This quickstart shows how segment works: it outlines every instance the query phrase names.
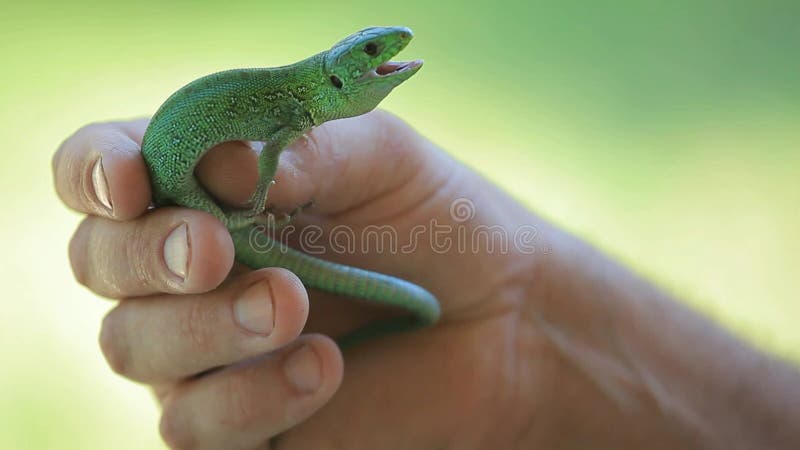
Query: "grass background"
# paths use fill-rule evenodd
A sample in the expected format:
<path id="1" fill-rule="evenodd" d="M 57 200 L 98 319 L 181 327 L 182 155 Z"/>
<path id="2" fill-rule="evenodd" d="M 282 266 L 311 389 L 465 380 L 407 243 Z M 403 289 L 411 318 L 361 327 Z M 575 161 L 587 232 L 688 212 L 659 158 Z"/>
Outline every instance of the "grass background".
<path id="1" fill-rule="evenodd" d="M 95 343 L 101 317 L 112 303 L 95 298 L 73 281 L 66 256 L 66 242 L 80 219 L 57 202 L 52 186 L 50 159 L 59 142 L 86 122 L 150 115 L 172 91 L 198 76 L 230 67 L 283 65 L 324 49 L 344 35 L 368 25 L 404 24 L 413 28 L 417 37 L 403 55 L 427 59 L 424 69 L 383 104 L 462 160 L 478 169 L 534 209 L 603 248 L 761 348 L 800 362 L 798 278 L 800 274 L 800 26 L 800 3 L 791 1 L 654 1 L 542 2 L 372 1 L 141 2 L 19 2 L 4 5 L 0 17 L 0 187 L 4 202 L 0 217 L 2 307 L 0 311 L 0 449 L 159 448 L 157 409 L 145 389 L 111 374 Z"/>

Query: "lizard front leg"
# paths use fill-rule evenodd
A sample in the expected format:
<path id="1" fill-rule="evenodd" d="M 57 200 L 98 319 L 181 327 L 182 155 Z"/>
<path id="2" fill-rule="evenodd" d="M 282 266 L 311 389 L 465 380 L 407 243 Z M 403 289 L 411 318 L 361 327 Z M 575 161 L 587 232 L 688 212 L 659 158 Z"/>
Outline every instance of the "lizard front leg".
<path id="1" fill-rule="evenodd" d="M 226 223 L 229 229 L 241 228 L 255 224 L 265 224 L 267 220 L 264 215 L 269 188 L 274 183 L 274 179 L 278 166 L 281 153 L 287 145 L 300 136 L 303 132 L 291 127 L 285 126 L 277 131 L 266 141 L 258 159 L 258 179 L 256 189 L 248 201 L 250 208 L 245 210 L 226 211 L 227 218 Z"/>

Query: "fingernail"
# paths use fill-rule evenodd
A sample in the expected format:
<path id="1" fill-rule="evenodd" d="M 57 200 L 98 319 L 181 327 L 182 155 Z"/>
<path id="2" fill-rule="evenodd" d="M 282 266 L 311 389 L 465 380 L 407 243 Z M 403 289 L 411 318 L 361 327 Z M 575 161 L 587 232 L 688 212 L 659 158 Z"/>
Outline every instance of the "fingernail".
<path id="1" fill-rule="evenodd" d="M 112 210 L 112 206 L 110 196 L 107 180 L 104 171 L 102 163 L 102 157 L 97 159 L 92 169 L 92 181 L 95 194 L 97 198 L 103 206 L 109 210 Z"/>
<path id="2" fill-rule="evenodd" d="M 234 307 L 236 320 L 241 327 L 250 332 L 266 335 L 270 334 L 274 327 L 273 306 L 273 302 L 270 289 L 267 280 L 262 280 L 252 285 L 245 290 L 236 301 Z"/>
<path id="3" fill-rule="evenodd" d="M 289 381 L 300 393 L 309 394 L 318 390 L 322 382 L 319 359 L 315 351 L 309 345 L 304 345 L 290 353 L 284 362 L 284 371 Z"/>
<path id="4" fill-rule="evenodd" d="M 172 230 L 165 241 L 163 253 L 166 264 L 169 270 L 176 275 L 185 279 L 188 271 L 188 267 L 190 250 L 190 245 L 188 233 L 188 225 L 184 223 Z"/>

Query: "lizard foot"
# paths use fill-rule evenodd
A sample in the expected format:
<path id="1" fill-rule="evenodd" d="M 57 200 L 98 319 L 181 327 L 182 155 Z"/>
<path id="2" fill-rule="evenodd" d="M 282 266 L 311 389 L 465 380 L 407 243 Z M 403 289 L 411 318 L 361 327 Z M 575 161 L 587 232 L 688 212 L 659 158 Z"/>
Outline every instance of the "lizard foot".
<path id="1" fill-rule="evenodd" d="M 284 212 L 280 213 L 281 217 L 277 219 L 275 210 L 271 207 L 266 209 L 266 214 L 259 217 L 259 221 L 256 223 L 275 229 L 279 229 L 287 225 L 299 214 L 304 210 L 312 206 L 313 206 L 313 199 L 303 204 L 298 205 L 288 213 Z M 261 223 L 261 220 L 266 220 L 266 223 Z"/>
<path id="2" fill-rule="evenodd" d="M 310 201 L 297 206 L 289 212 L 276 213 L 274 208 L 268 208 L 261 211 L 254 209 L 226 211 L 222 220 L 225 225 L 229 230 L 233 230 L 248 227 L 254 225 L 266 226 L 269 229 L 279 229 L 289 224 L 299 213 L 313 205 L 313 201 Z"/>

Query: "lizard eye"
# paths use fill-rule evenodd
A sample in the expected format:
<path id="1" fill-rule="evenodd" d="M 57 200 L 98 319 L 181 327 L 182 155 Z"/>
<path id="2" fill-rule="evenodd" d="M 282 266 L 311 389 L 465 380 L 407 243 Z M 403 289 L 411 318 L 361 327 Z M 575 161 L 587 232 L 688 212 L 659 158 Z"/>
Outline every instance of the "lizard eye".
<path id="1" fill-rule="evenodd" d="M 342 81 L 336 76 L 331 74 L 330 79 L 331 82 L 336 88 L 341 89 L 343 85 Z"/>
<path id="2" fill-rule="evenodd" d="M 378 53 L 378 49 L 377 45 L 373 42 L 370 42 L 365 45 L 364 50 L 365 53 L 370 56 L 374 56 Z"/>

